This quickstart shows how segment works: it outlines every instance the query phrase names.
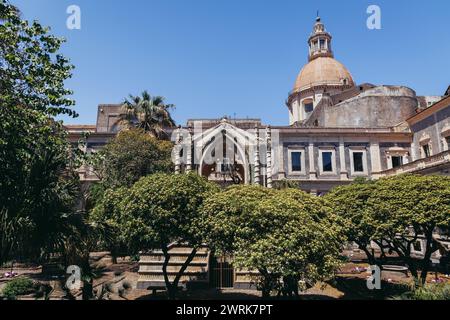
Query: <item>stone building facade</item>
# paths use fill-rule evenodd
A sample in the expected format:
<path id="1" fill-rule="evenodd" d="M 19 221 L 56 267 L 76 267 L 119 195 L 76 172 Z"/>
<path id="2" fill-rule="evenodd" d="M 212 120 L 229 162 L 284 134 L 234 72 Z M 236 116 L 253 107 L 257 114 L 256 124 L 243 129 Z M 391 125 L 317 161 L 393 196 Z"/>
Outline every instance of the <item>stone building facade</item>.
<path id="1" fill-rule="evenodd" d="M 442 96 L 417 96 L 414 90 L 403 86 L 394 86 L 366 84 L 357 85 L 346 67 L 334 59 L 331 35 L 318 17 L 308 42 L 308 62 L 300 72 L 294 86 L 286 101 L 289 126 L 271 126 L 264 124 L 258 119 L 190 119 L 186 126 L 170 130 L 174 144 L 174 166 L 177 173 L 195 171 L 211 180 L 224 184 L 240 183 L 255 184 L 271 187 L 278 181 L 285 180 L 298 181 L 301 189 L 312 194 L 321 195 L 336 186 L 349 183 L 359 177 L 373 179 L 408 172 L 450 175 L 450 89 Z M 75 143 L 81 138 L 83 132 L 90 132 L 85 150 L 90 153 L 100 148 L 116 135 L 120 128 L 121 105 L 99 105 L 97 126 L 68 126 L 71 141 Z M 142 257 L 140 287 L 147 288 L 161 283 L 161 276 L 159 252 Z M 198 264 L 188 268 L 188 272 L 205 282 L 205 274 L 211 272 L 205 253 L 198 260 Z M 231 286 L 244 287 L 250 283 L 247 272 L 234 271 Z M 80 168 L 81 180 L 92 181 L 97 178 L 89 168 Z M 174 247 L 173 250 L 179 257 L 183 256 L 183 249 Z"/>

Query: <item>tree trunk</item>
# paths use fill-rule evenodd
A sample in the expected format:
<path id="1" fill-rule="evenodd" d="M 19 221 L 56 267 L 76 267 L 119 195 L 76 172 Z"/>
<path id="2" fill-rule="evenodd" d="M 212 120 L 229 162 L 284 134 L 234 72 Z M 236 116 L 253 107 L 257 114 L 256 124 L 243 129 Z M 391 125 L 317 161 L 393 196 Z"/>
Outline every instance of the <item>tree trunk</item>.
<path id="1" fill-rule="evenodd" d="M 418 287 L 418 273 L 417 268 L 414 262 L 410 261 L 409 261 L 408 266 L 409 270 L 411 274 L 414 279 L 414 287 Z M 409 260 L 413 260 L 411 259 L 410 259 Z"/>
<path id="2" fill-rule="evenodd" d="M 178 284 L 185 271 L 194 258 L 197 252 L 197 250 L 198 249 L 194 248 L 180 269 L 174 280 L 173 285 L 174 287 L 178 289 Z"/>
<path id="3" fill-rule="evenodd" d="M 422 261 L 422 267 L 420 275 L 419 284 L 420 286 L 424 286 L 426 283 L 426 279 L 430 268 L 431 256 L 433 252 L 433 241 L 432 232 L 428 232 L 426 236 L 426 248 L 424 257 Z"/>
<path id="4" fill-rule="evenodd" d="M 167 272 L 167 267 L 169 263 L 170 259 L 170 255 L 169 255 L 167 246 L 163 245 L 162 248 L 163 253 L 165 258 L 163 265 L 163 274 L 166 287 L 168 295 L 169 300 L 174 300 L 176 295 L 176 291 L 175 293 L 174 291 Z"/>
<path id="5" fill-rule="evenodd" d="M 89 262 L 89 252 L 87 255 L 82 258 L 81 266 L 83 282 L 82 295 L 82 299 L 85 300 L 90 300 L 94 297 L 93 290 L 93 282 L 92 271 Z"/>
<path id="6" fill-rule="evenodd" d="M 110 250 L 111 257 L 112 261 L 113 264 L 117 264 L 118 263 L 117 258 L 118 254 L 117 256 L 117 251 L 115 247 L 112 247 Z"/>
<path id="7" fill-rule="evenodd" d="M 272 291 L 265 286 L 267 285 L 263 285 L 262 292 L 262 297 L 263 299 L 267 299 L 270 298 L 270 291 Z"/>
<path id="8" fill-rule="evenodd" d="M 363 247 L 363 249 L 362 249 L 366 255 L 369 263 L 369 265 L 377 265 L 377 260 L 376 262 L 375 254 L 371 252 L 366 248 L 368 247 Z"/>
<path id="9" fill-rule="evenodd" d="M 271 275 L 265 270 L 258 270 L 262 276 L 263 277 L 262 282 L 262 287 L 261 289 L 262 293 L 262 297 L 263 299 L 267 299 L 270 298 L 270 293 L 272 289 L 271 280 Z"/>

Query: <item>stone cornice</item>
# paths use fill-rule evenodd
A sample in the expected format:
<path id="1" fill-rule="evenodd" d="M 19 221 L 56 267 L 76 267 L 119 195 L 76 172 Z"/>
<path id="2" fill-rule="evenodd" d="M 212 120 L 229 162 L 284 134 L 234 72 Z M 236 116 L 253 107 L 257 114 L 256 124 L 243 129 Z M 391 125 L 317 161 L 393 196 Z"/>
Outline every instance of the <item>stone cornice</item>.
<path id="1" fill-rule="evenodd" d="M 410 126 L 420 121 L 425 119 L 435 113 L 445 108 L 450 107 L 450 96 L 447 96 L 441 100 L 424 110 L 411 117 L 406 120 Z"/>

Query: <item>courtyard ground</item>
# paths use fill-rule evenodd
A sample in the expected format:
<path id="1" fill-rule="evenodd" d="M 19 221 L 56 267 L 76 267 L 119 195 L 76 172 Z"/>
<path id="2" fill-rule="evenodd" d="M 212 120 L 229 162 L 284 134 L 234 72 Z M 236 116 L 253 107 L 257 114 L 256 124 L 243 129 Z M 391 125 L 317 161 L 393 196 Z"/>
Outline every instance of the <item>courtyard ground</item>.
<path id="1" fill-rule="evenodd" d="M 306 300 L 329 300 L 342 299 L 346 300 L 365 299 L 386 299 L 400 294 L 409 290 L 413 279 L 402 273 L 384 271 L 382 275 L 382 290 L 368 290 L 366 283 L 369 273 L 365 270 L 369 267 L 363 260 L 363 256 L 357 254 L 349 254 L 352 260 L 343 266 L 334 280 L 326 283 L 320 283 L 303 293 L 300 298 Z M 153 295 L 151 291 L 136 289 L 138 277 L 138 263 L 132 261 L 128 258 L 118 260 L 118 264 L 113 264 L 111 258 L 107 252 L 101 252 L 91 254 L 91 264 L 95 271 L 94 288 L 99 296 L 102 291 L 102 287 L 109 287 L 102 297 L 112 300 L 159 300 L 166 299 L 165 292 L 159 292 Z M 221 290 L 211 288 L 207 289 L 199 289 L 181 293 L 180 299 L 209 300 L 241 300 L 261 298 L 260 291 L 227 289 Z M 20 265 L 16 265 L 13 269 L 20 276 L 26 276 L 40 283 L 50 285 L 53 289 L 49 298 L 53 300 L 63 299 L 64 295 L 61 280 L 47 277 L 41 273 L 42 269 L 38 266 L 33 267 Z M 443 281 L 450 282 L 450 277 L 442 274 L 436 275 Z M 5 285 L 10 279 L 2 278 L 0 282 L 0 292 Z M 430 273 L 428 279 L 430 283 L 435 281 L 436 273 Z M 0 269 L 0 274 L 11 271 L 10 268 Z M 32 296 L 27 296 L 20 299 L 36 299 Z M 81 293 L 77 293 L 74 298 L 81 299 Z"/>

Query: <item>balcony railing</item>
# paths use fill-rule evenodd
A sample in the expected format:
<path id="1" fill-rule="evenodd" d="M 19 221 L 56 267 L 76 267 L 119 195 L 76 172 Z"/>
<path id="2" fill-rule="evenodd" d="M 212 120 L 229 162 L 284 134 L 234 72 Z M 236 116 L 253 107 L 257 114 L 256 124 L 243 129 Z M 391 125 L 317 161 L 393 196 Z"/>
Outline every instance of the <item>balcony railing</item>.
<path id="1" fill-rule="evenodd" d="M 382 172 L 383 175 L 387 176 L 404 173 L 409 173 L 419 171 L 430 168 L 440 165 L 448 163 L 450 164 L 450 149 L 441 153 L 425 158 L 420 159 L 410 163 L 403 165 L 399 167 L 390 169 Z"/>

